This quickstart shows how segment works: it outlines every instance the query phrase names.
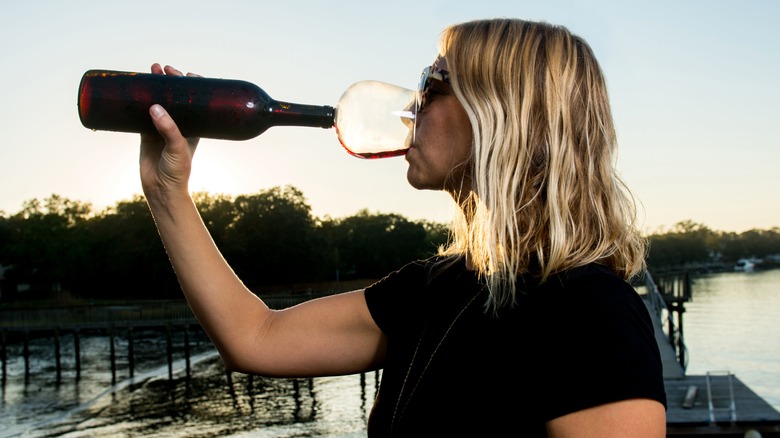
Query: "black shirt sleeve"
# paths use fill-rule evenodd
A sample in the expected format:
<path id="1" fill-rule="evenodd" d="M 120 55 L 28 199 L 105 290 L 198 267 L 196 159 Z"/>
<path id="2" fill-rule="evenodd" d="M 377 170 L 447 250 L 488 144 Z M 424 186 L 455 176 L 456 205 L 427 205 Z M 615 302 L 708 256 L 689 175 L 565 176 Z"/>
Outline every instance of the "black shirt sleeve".
<path id="1" fill-rule="evenodd" d="M 541 386 L 542 414 L 546 421 L 575 411 L 617 401 L 638 398 L 653 399 L 665 404 L 662 366 L 651 320 L 643 301 L 632 287 L 620 279 L 611 275 L 597 273 L 574 280 L 564 288 L 539 296 L 544 303 L 541 309 L 549 309 L 545 316 L 538 318 L 541 354 L 535 369 L 544 374 L 549 384 Z"/>
<path id="2" fill-rule="evenodd" d="M 399 329 L 403 330 L 403 323 L 413 313 L 420 311 L 419 307 L 414 305 L 420 299 L 421 288 L 425 283 L 427 268 L 426 263 L 422 261 L 416 261 L 408 264 L 366 288 L 365 297 L 368 308 L 376 324 L 386 335 L 391 336 Z"/>

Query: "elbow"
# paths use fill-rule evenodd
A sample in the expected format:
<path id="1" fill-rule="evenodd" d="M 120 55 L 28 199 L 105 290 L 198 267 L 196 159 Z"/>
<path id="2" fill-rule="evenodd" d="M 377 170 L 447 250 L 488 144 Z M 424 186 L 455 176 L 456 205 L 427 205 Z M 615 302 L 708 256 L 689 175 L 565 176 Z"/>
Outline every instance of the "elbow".
<path id="1" fill-rule="evenodd" d="M 254 325 L 249 329 L 235 331 L 232 336 L 221 337 L 222 342 L 216 343 L 218 352 L 227 371 L 248 374 L 264 374 L 268 365 L 259 358 L 272 356 L 263 343 L 269 328 L 272 314 L 271 312 L 259 325 Z M 236 335 L 235 333 L 244 333 L 244 335 Z"/>
<path id="2" fill-rule="evenodd" d="M 234 372 L 246 374 L 253 374 L 257 371 L 252 369 L 248 360 L 244 359 L 241 355 L 231 354 L 225 351 L 219 350 L 220 357 L 225 368 L 229 372 Z"/>
<path id="3" fill-rule="evenodd" d="M 227 349 L 223 346 L 217 345 L 217 350 L 224 367 L 229 372 L 242 372 L 239 359 Z"/>
<path id="4" fill-rule="evenodd" d="M 220 353 L 220 357 L 227 372 L 232 373 L 269 377 L 300 377 L 298 374 L 281 371 L 281 372 L 276 368 L 261 364 L 242 356 L 232 356 Z"/>
<path id="5" fill-rule="evenodd" d="M 232 359 L 224 355 L 220 355 L 224 366 L 226 371 L 230 372 L 247 373 L 246 368 L 241 366 L 240 362 Z"/>

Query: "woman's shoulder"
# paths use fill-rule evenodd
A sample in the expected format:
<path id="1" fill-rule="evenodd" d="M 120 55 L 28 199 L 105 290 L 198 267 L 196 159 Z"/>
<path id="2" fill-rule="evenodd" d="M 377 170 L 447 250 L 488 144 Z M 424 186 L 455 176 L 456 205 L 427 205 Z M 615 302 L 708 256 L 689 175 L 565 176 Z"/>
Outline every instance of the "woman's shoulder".
<path id="1" fill-rule="evenodd" d="M 448 273 L 459 273 L 466 270 L 464 261 L 462 257 L 442 256 L 435 255 L 425 259 L 421 259 L 413 261 L 388 274 L 382 279 L 377 282 L 377 284 L 399 278 L 413 278 L 421 280 Z"/>
<path id="2" fill-rule="evenodd" d="M 572 268 L 555 274 L 539 287 L 542 289 L 557 289 L 562 291 L 597 290 L 625 292 L 635 292 L 634 288 L 625 280 L 617 275 L 613 270 L 606 266 L 594 263 Z"/>
<path id="3" fill-rule="evenodd" d="M 435 302 L 441 291 L 448 290 L 444 285 L 451 284 L 465 271 L 465 263 L 445 257 L 434 256 L 427 259 L 418 260 L 407 264 L 366 288 L 365 293 L 366 303 L 377 325 L 386 333 L 394 332 L 394 328 L 411 320 L 417 320 L 430 309 L 431 303 Z"/>
<path id="4" fill-rule="evenodd" d="M 548 280 L 537 287 L 529 288 L 528 294 L 532 299 L 553 305 L 559 308 L 568 307 L 582 311 L 592 311 L 600 314 L 618 312 L 628 307 L 644 307 L 642 299 L 634 287 L 607 267 L 599 264 L 590 264 L 584 266 L 573 268 L 551 276 Z"/>

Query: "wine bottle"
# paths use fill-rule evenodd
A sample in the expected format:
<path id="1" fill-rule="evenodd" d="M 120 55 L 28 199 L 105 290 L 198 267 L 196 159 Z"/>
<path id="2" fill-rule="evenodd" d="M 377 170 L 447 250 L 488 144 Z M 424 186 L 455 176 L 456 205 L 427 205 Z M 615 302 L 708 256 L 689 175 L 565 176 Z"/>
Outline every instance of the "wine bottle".
<path id="1" fill-rule="evenodd" d="M 341 145 L 351 154 L 363 158 L 377 158 L 401 155 L 408 149 L 413 128 L 413 115 L 409 110 L 414 100 L 414 91 L 376 81 L 363 81 L 352 85 L 344 93 L 336 106 L 299 104 L 274 100 L 258 85 L 242 80 L 179 76 L 100 70 L 89 70 L 83 76 L 79 85 L 78 110 L 82 126 L 95 130 L 141 133 L 155 131 L 148 110 L 152 104 L 161 104 L 176 122 L 184 136 L 234 140 L 247 140 L 258 136 L 273 126 L 291 126 L 335 128 Z"/>

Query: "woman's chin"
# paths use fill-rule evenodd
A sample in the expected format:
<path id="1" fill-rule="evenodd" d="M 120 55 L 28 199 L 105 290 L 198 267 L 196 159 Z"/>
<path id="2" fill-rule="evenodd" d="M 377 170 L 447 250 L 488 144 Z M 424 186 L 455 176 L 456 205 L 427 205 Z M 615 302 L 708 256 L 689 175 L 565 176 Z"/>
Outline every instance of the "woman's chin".
<path id="1" fill-rule="evenodd" d="M 407 173 L 407 182 L 414 188 L 418 190 L 422 190 L 426 188 L 424 184 L 420 180 L 419 176 L 415 173 L 412 165 L 410 163 Z"/>

